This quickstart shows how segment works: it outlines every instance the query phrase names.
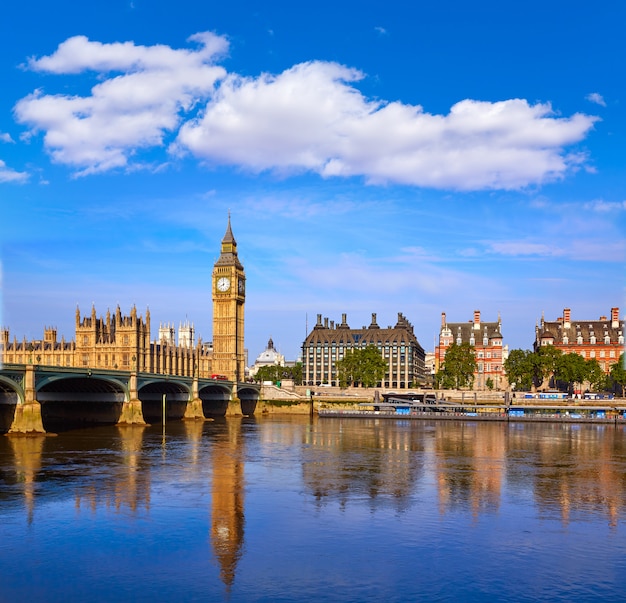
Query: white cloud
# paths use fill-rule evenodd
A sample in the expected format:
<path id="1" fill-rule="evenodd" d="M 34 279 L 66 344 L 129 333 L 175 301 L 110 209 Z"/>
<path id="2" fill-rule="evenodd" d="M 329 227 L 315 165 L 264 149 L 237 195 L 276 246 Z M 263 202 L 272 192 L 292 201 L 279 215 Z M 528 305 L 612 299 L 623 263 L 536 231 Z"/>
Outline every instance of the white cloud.
<path id="1" fill-rule="evenodd" d="M 593 103 L 597 104 L 601 106 L 606 107 L 606 103 L 602 95 L 599 94 L 594 92 L 589 94 L 585 97 L 586 99 L 587 100 Z"/>
<path id="2" fill-rule="evenodd" d="M 331 63 L 312 62 L 298 65 L 277 76 L 263 75 L 255 79 L 230 76 L 221 84 L 202 116 L 183 125 L 178 138 L 178 149 L 187 148 L 195 155 L 211 162 L 241 166 L 255 172 L 266 170 L 281 172 L 313 171 L 323 176 L 362 176 L 370 183 L 396 183 L 434 188 L 466 190 L 495 189 L 515 189 L 559 178 L 582 162 L 581 154 L 564 153 L 564 147 L 581 140 L 596 121 L 595 117 L 577 114 L 569 118 L 555 118 L 548 104 L 529 105 L 525 100 L 516 99 L 494 103 L 465 100 L 454 105 L 448 115 L 427 114 L 418 106 L 368 101 L 352 84 L 364 77 L 359 71 Z"/>
<path id="3" fill-rule="evenodd" d="M 11 182 L 19 183 L 24 182 L 29 178 L 28 174 L 24 172 L 19 172 L 7 167 L 6 163 L 2 160 L 0 160 L 0 183 Z"/>
<path id="4" fill-rule="evenodd" d="M 14 143 L 14 141 L 10 135 L 10 134 L 2 132 L 0 132 L 0 142 L 9 143 Z"/>
<path id="5" fill-rule="evenodd" d="M 542 243 L 537 243 L 526 241 L 506 241 L 491 243 L 489 246 L 492 252 L 498 254 L 508 256 L 542 256 L 546 257 L 559 256 L 563 255 L 563 251 L 555 246 Z"/>
<path id="6" fill-rule="evenodd" d="M 176 50 L 166 46 L 138 46 L 131 42 L 104 44 L 79 36 L 64 41 L 52 55 L 28 61 L 30 69 L 59 74 L 80 74 L 93 70 L 101 77 L 88 96 L 52 95 L 37 91 L 16 103 L 15 114 L 19 121 L 30 126 L 32 132 L 45 131 L 44 143 L 55 161 L 69 165 L 81 175 L 139 164 L 137 151 L 167 145 L 166 135 L 178 136 L 168 149 L 175 154 L 191 153 L 206 163 L 232 165 L 255 173 L 271 171 L 281 174 L 312 172 L 325 177 L 361 177 L 371 184 L 393 183 L 450 190 L 517 189 L 561 178 L 569 171 L 584 166 L 586 156 L 566 149 L 584 138 L 598 118 L 582 114 L 557 118 L 548 104 L 530 105 L 524 98 L 493 102 L 464 100 L 454 105 L 448 114 L 430 114 L 417 106 L 366 99 L 355 86 L 365 76 L 360 71 L 333 63 L 314 61 L 296 65 L 280 74 L 246 78 L 226 72 L 214 63 L 228 48 L 226 39 L 206 32 L 189 38 L 200 45 L 197 50 Z"/>
<path id="7" fill-rule="evenodd" d="M 606 201 L 599 199 L 584 204 L 584 209 L 590 210 L 596 212 L 602 213 L 606 213 L 622 211 L 626 211 L 626 201 L 616 202 Z"/>
<path id="8" fill-rule="evenodd" d="M 193 109 L 198 100 L 209 95 L 217 80 L 226 74 L 212 62 L 228 48 L 226 40 L 208 32 L 190 37 L 200 47 L 195 50 L 175 50 L 166 46 L 137 46 L 132 43 L 104 44 L 90 41 L 82 35 L 68 39 L 52 55 L 28 61 L 31 69 L 59 74 L 77 74 L 88 70 L 110 75 L 92 88 L 90 96 L 47 95 L 38 90 L 17 103 L 14 110 L 18 121 L 30 125 L 33 131 L 45 130 L 45 145 L 55 161 L 72 166 L 82 175 L 128 166 L 130 156 L 138 149 L 163 145 L 165 134 L 177 130 L 183 112 Z"/>

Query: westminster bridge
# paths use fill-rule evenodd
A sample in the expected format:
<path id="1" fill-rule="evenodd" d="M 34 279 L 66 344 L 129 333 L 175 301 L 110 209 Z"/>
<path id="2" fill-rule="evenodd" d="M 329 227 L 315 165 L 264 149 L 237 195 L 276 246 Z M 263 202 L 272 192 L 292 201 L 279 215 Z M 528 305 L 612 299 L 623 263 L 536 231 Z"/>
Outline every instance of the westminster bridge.
<path id="1" fill-rule="evenodd" d="M 5 364 L 0 367 L 0 433 L 42 433 L 89 424 L 140 424 L 187 419 L 200 420 L 233 414 L 253 415 L 261 388 L 254 384 L 222 380 L 117 370 L 44 366 L 28 364 Z"/>

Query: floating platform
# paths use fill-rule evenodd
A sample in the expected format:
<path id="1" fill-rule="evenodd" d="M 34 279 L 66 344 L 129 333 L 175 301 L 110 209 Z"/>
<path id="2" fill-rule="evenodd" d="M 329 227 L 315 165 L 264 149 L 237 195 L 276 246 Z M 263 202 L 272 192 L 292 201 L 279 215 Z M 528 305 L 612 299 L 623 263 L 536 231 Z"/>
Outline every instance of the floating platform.
<path id="1" fill-rule="evenodd" d="M 361 403 L 358 409 L 344 409 L 322 408 L 318 410 L 319 417 L 400 419 L 449 420 L 547 422 L 606 423 L 626 424 L 626 406 L 601 406 L 577 405 L 573 406 L 559 405 L 517 405 L 513 406 L 493 405 L 460 404 L 452 402 L 418 403 L 398 400 L 374 403 Z"/>

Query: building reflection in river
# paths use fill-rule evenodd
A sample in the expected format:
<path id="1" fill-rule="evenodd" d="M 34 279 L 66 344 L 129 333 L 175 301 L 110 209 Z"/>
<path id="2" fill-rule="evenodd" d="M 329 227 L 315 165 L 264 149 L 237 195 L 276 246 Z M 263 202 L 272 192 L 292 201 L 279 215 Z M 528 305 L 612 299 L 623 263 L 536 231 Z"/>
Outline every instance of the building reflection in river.
<path id="1" fill-rule="evenodd" d="M 623 465 L 614 459 L 626 459 L 626 443 L 623 426 L 602 425 L 584 426 L 573 424 L 510 424 L 505 423 L 402 421 L 367 419 L 324 419 L 314 422 L 305 439 L 307 446 L 303 448 L 303 480 L 317 500 L 338 499 L 345 505 L 349 500 L 367 495 L 373 502 L 380 496 L 396 498 L 396 507 L 401 508 L 430 480 L 435 483 L 439 513 L 462 511 L 476 516 L 497 512 L 501 504 L 503 484 L 523 492 L 532 491 L 537 505 L 547 514 L 557 513 L 564 525 L 569 522 L 573 511 L 601 514 L 613 526 L 624 513 L 626 486 Z"/>
<path id="2" fill-rule="evenodd" d="M 241 435 L 242 419 L 233 418 L 215 425 L 216 431 L 213 436 L 210 459 L 212 471 L 211 494 L 211 526 L 210 530 L 212 547 L 220 566 L 220 577 L 229 590 L 233 586 L 237 564 L 241 556 L 244 538 L 244 441 Z"/>

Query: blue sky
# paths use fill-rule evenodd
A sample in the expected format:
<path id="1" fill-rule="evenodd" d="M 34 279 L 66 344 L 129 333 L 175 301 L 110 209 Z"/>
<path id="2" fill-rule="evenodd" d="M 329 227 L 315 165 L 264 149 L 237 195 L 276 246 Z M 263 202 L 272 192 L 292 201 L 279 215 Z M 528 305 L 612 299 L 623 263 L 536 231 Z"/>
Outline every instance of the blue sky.
<path id="1" fill-rule="evenodd" d="M 431 351 L 443 311 L 450 321 L 470 320 L 478 308 L 484 321 L 502 317 L 504 340 L 511 348 L 530 348 L 541 312 L 552 321 L 568 306 L 574 319 L 595 319 L 624 303 L 626 240 L 626 87 L 624 77 L 626 4 L 611 2 L 370 2 L 231 2 L 94 0 L 90 2 L 26 0 L 5 5 L 0 26 L 2 93 L 0 97 L 0 167 L 2 294 L 0 322 L 19 338 L 41 338 L 44 326 L 54 326 L 69 339 L 74 337 L 74 308 L 105 315 L 107 308 L 151 310 L 153 339 L 159 323 L 194 322 L 198 336 L 211 340 L 211 273 L 229 213 L 247 276 L 246 341 L 251 363 L 270 338 L 286 357 L 294 360 L 318 313 L 337 321 L 345 311 L 352 327 L 367 325 L 374 311 L 381 326 L 394 324 L 400 311 L 411 321 L 424 348 Z"/>

